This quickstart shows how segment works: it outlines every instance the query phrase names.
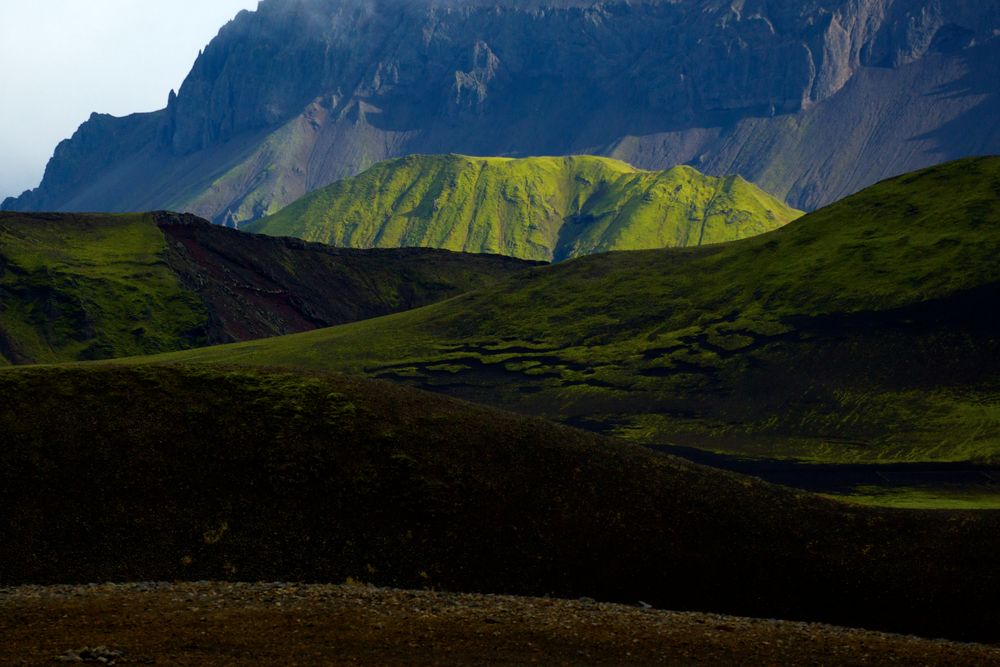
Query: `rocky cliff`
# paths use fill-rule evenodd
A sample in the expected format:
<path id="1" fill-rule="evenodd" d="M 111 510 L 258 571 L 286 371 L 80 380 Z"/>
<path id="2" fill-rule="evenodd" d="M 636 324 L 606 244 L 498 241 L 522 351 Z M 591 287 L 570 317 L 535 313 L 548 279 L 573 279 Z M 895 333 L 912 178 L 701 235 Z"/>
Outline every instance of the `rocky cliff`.
<path id="1" fill-rule="evenodd" d="M 95 115 L 57 149 L 40 187 L 4 204 L 8 209 L 131 210 L 168 207 L 187 210 L 220 222 L 236 223 L 270 214 L 303 194 L 390 157 L 416 152 L 494 155 L 601 153 L 650 169 L 688 163 L 710 174 L 738 173 L 799 208 L 813 208 L 893 174 L 966 154 L 1000 152 L 1000 4 L 978 0 L 543 0 L 263 0 L 256 12 L 243 12 L 219 32 L 163 111 L 120 119 Z"/>

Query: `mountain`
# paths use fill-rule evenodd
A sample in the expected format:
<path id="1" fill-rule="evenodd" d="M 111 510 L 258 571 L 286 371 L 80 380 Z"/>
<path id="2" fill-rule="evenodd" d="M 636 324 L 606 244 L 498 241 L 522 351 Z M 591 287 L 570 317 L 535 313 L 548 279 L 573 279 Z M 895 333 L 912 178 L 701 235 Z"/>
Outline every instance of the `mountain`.
<path id="1" fill-rule="evenodd" d="M 771 231 L 802 215 L 737 176 L 726 178 L 706 177 L 688 166 L 661 172 L 640 171 L 618 161 L 588 156 L 514 159 L 449 156 L 412 156 L 380 163 L 356 177 L 343 180 L 312 193 L 272 216 L 242 227 L 248 231 L 296 237 L 342 247 L 433 247 L 466 252 L 502 254 L 526 259 L 556 261 L 597 252 L 700 245 L 733 240 Z"/>
<path id="2" fill-rule="evenodd" d="M 192 216 L 162 213 L 122 215 L 38 214 L 0 213 L 0 364 L 96 359 L 143 354 L 292 333 L 384 314 L 423 305 L 487 285 L 533 264 L 496 256 L 475 256 L 428 250 L 355 251 L 246 234 L 213 226 Z"/>
<path id="3" fill-rule="evenodd" d="M 959 157 L 1000 152 L 1000 4 L 978 0 L 531 0 L 263 0 L 256 12 L 242 12 L 205 48 L 178 92 L 170 93 L 165 110 L 119 118 L 95 114 L 57 148 L 39 187 L 3 204 L 14 210 L 185 210 L 220 223 L 235 224 L 272 214 L 309 192 L 388 158 L 417 153 L 524 156 L 598 153 L 650 170 L 689 164 L 710 175 L 738 174 L 799 209 L 815 209 L 889 176 Z"/>
<path id="4" fill-rule="evenodd" d="M 1000 612 L 994 602 L 1000 592 L 1000 513 L 895 511 L 856 507 L 701 466 L 582 431 L 462 403 L 391 384 L 329 374 L 256 371 L 214 367 L 90 365 L 0 369 L 0 537 L 0 584 L 202 580 L 325 582 L 363 581 L 381 585 L 598 599 L 775 618 L 822 621 L 929 636 L 994 642 L 1000 639 Z"/>
<path id="5" fill-rule="evenodd" d="M 282 365 L 360 372 L 656 444 L 680 444 L 745 456 L 788 457 L 835 462 L 1000 460 L 1000 307 L 1000 157 L 958 161 L 891 179 L 765 235 L 715 246 L 594 255 L 519 274 L 494 287 L 414 311 L 312 333 L 165 356 L 163 360 Z"/>

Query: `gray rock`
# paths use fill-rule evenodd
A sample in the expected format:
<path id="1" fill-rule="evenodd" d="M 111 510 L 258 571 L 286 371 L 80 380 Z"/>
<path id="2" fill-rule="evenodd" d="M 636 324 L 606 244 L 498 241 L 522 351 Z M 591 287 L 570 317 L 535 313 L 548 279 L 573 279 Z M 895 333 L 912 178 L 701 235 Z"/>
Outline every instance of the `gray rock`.
<path id="1" fill-rule="evenodd" d="M 101 664 L 114 665 L 124 657 L 124 652 L 119 650 L 112 649 L 104 645 L 95 647 L 85 647 L 80 649 L 72 650 L 55 657 L 55 660 L 60 662 Z"/>

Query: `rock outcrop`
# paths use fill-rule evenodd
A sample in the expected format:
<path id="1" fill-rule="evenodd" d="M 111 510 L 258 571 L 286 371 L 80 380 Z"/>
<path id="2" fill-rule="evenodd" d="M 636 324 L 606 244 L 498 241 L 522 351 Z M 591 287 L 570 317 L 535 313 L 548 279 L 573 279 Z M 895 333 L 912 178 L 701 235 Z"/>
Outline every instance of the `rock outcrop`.
<path id="1" fill-rule="evenodd" d="M 5 209 L 130 210 L 170 207 L 233 224 L 270 214 L 303 194 L 390 157 L 417 152 L 492 155 L 530 155 L 593 152 L 621 158 L 643 168 L 663 168 L 686 162 L 710 174 L 738 173 L 800 208 L 815 208 L 887 176 L 959 156 L 1000 151 L 1000 4 L 973 0 L 477 0 L 263 0 L 256 12 L 243 12 L 219 32 L 164 110 L 120 119 L 96 115 L 58 147 L 40 187 L 4 204 Z"/>

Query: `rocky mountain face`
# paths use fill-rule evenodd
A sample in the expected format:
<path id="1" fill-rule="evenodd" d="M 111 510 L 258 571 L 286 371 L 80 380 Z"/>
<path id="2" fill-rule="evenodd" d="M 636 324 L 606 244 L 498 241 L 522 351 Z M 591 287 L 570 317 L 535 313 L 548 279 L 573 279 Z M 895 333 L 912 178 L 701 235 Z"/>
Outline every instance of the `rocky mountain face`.
<path id="1" fill-rule="evenodd" d="M 263 0 L 257 11 L 240 13 L 201 54 L 183 85 L 162 111 L 123 118 L 95 115 L 57 149 L 39 188 L 4 203 L 4 209 L 106 210 L 185 209 L 221 223 L 237 223 L 270 214 L 306 193 L 390 157 L 413 153 L 460 153 L 481 155 L 606 154 L 652 170 L 687 163 L 713 175 L 738 173 L 799 208 L 814 208 L 891 175 L 966 154 L 1000 152 L 1000 3 L 974 0 L 478 0 Z"/>

